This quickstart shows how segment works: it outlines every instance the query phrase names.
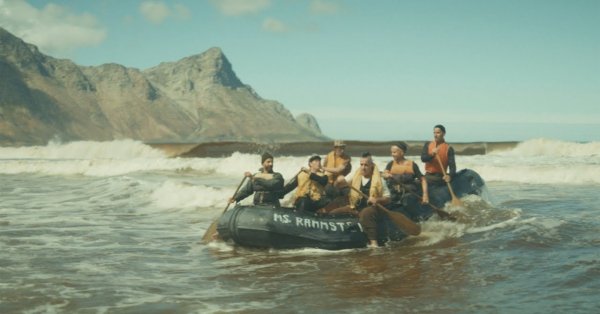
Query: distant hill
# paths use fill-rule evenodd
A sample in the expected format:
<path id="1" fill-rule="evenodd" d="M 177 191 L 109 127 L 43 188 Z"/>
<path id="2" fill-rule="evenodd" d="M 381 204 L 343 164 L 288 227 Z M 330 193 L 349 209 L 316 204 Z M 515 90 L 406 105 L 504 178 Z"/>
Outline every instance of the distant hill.
<path id="1" fill-rule="evenodd" d="M 309 114 L 303 114 L 295 118 L 281 103 L 261 98 L 250 86 L 243 84 L 233 71 L 230 63 L 219 48 L 212 48 L 201 54 L 190 56 L 175 62 L 166 62 L 152 68 L 142 71 L 117 64 L 106 64 L 94 67 L 80 66 L 67 59 L 57 59 L 40 53 L 36 46 L 26 43 L 0 27 L 0 145 L 34 145 L 45 144 L 54 137 L 64 141 L 83 140 L 108 140 L 128 138 L 153 143 L 196 143 L 222 141 L 246 141 L 267 143 L 301 141 L 320 141 L 329 139 L 322 134 L 315 118 Z"/>

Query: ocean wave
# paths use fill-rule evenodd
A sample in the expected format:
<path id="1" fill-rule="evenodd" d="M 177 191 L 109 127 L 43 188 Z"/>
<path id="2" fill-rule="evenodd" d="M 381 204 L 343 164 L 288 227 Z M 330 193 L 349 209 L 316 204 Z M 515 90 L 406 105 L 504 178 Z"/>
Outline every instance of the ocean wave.
<path id="1" fill-rule="evenodd" d="M 24 173 L 50 175 L 79 175 L 101 177 L 124 175 L 135 172 L 166 171 L 179 172 L 188 169 L 206 169 L 203 166 L 206 162 L 195 160 L 180 160 L 161 158 L 136 158 L 127 160 L 121 159 L 16 159 L 0 160 L 0 173 L 5 174 L 20 174 Z M 204 172 L 200 174 L 211 173 L 209 172 Z"/>
<path id="2" fill-rule="evenodd" d="M 176 211 L 195 210 L 198 208 L 218 208 L 226 206 L 226 200 L 233 195 L 234 188 L 219 188 L 203 185 L 195 185 L 183 182 L 168 180 L 152 191 L 151 197 L 152 201 L 157 208 L 161 210 L 167 210 Z"/>
<path id="3" fill-rule="evenodd" d="M 65 144 L 51 143 L 46 146 L 12 148 L 0 147 L 0 174 L 21 174 L 26 173 L 58 176 L 65 175 L 77 175 L 101 177 L 119 176 L 134 173 L 152 173 L 162 175 L 201 177 L 218 180 L 223 179 L 234 182 L 239 182 L 246 171 L 257 172 L 260 166 L 260 155 L 236 152 L 226 157 L 169 158 L 162 151 L 139 142 L 130 140 L 107 142 L 74 142 Z M 544 139 L 536 139 L 521 143 L 515 148 L 505 151 L 493 152 L 487 155 L 456 156 L 458 170 L 465 168 L 471 169 L 479 173 L 485 181 L 501 181 L 540 184 L 600 184 L 600 142 L 583 143 L 567 142 Z M 309 155 L 304 156 L 276 156 L 274 163 L 274 170 L 281 173 L 287 181 L 296 175 L 302 167 L 307 167 Z M 391 160 L 391 156 L 374 156 L 375 162 L 381 170 Z M 358 157 L 352 156 L 352 172 L 345 178 L 350 179 L 358 168 Z M 412 160 L 424 171 L 424 167 L 419 156 L 407 156 Z"/>
<path id="4" fill-rule="evenodd" d="M 160 150 L 153 148 L 141 142 L 133 140 L 126 139 L 120 140 L 101 142 L 91 141 L 76 141 L 67 143 L 63 143 L 52 141 L 45 146 L 4 147 L 0 147 L 0 159 L 104 159 L 117 159 L 148 158 L 163 158 L 167 156 Z"/>
<path id="5" fill-rule="evenodd" d="M 598 156 L 600 155 L 600 142 L 589 142 L 583 143 L 563 141 L 543 138 L 539 138 L 520 142 L 515 148 L 508 150 L 490 152 L 490 155 L 497 155 L 520 156 L 527 157 L 538 156 L 561 157 L 575 157 Z"/>

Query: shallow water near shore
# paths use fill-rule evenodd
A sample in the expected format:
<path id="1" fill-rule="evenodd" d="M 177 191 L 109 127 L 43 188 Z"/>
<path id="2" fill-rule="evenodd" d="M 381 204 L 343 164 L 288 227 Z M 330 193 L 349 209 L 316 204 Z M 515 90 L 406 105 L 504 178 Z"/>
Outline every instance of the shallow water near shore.
<path id="1" fill-rule="evenodd" d="M 377 249 L 327 251 L 314 249 L 292 250 L 259 250 L 236 247 L 223 243 L 200 244 L 200 239 L 209 225 L 221 213 L 245 171 L 256 169 L 260 159 L 255 155 L 235 153 L 225 158 L 167 158 L 161 151 L 133 141 L 71 143 L 32 148 L 0 148 L 0 313 L 104 313 L 341 312 L 493 313 L 506 312 L 552 313 L 592 313 L 600 308 L 597 293 L 600 289 L 600 206 L 596 197 L 600 186 L 600 159 L 596 143 L 585 144 L 556 142 L 551 152 L 547 140 L 527 142 L 510 150 L 487 155 L 457 156 L 458 167 L 476 170 L 488 184 L 484 197 L 464 197 L 465 208 L 445 208 L 461 217 L 458 222 L 440 221 L 436 216 L 423 224 L 423 234 Z M 307 157 L 276 157 L 275 167 L 287 180 L 306 162 Z M 375 161 L 383 168 L 390 156 L 376 156 Z"/>

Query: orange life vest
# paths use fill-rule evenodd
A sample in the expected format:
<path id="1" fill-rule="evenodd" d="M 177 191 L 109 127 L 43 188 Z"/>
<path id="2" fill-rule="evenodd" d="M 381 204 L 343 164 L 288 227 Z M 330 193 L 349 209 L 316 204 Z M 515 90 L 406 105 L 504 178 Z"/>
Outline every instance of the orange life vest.
<path id="1" fill-rule="evenodd" d="M 437 153 L 438 157 L 434 157 L 431 161 L 425 163 L 425 169 L 426 173 L 436 173 L 445 174 L 448 166 L 448 155 L 449 145 L 445 142 L 437 145 L 438 149 Z M 436 141 L 431 141 L 428 147 L 428 152 L 431 156 L 433 151 L 436 147 Z M 441 168 L 437 159 L 439 157 L 443 166 L 443 169 Z"/>
<path id="2" fill-rule="evenodd" d="M 398 175 L 405 174 L 414 174 L 413 164 L 413 160 L 405 160 L 407 161 L 403 164 L 399 164 L 395 161 L 392 161 L 392 165 L 390 170 L 389 171 L 390 174 L 400 174 Z"/>
<path id="3" fill-rule="evenodd" d="M 320 200 L 325 194 L 325 190 L 323 186 L 316 182 L 310 179 L 310 175 L 304 172 L 300 172 L 297 177 L 298 187 L 296 191 L 296 199 L 306 196 L 308 196 L 311 200 L 316 201 Z M 324 174 L 320 172 L 316 175 L 323 176 Z"/>

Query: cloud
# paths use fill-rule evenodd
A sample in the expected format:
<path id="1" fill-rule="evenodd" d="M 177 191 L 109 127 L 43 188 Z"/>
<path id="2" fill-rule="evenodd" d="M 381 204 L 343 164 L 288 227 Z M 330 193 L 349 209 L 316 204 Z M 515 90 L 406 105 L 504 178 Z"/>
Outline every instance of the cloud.
<path id="1" fill-rule="evenodd" d="M 212 0 L 210 1 L 222 14 L 230 16 L 238 16 L 257 13 L 265 9 L 270 6 L 271 2 L 270 0 Z"/>
<path id="2" fill-rule="evenodd" d="M 191 17 L 191 13 L 189 9 L 185 6 L 180 4 L 175 4 L 174 7 L 173 12 L 174 16 L 180 19 L 188 19 Z"/>
<path id="3" fill-rule="evenodd" d="M 273 18 L 268 18 L 263 21 L 263 22 L 262 26 L 263 30 L 270 32 L 281 33 L 286 32 L 288 31 L 288 27 L 281 21 Z"/>
<path id="4" fill-rule="evenodd" d="M 149 1 L 141 2 L 139 9 L 142 16 L 148 20 L 153 23 L 158 24 L 162 23 L 165 19 L 169 17 L 170 13 L 170 9 L 162 2 Z"/>
<path id="5" fill-rule="evenodd" d="M 335 14 L 339 12 L 341 8 L 338 4 L 330 1 L 320 0 L 313 0 L 310 5 L 310 11 L 314 14 Z"/>
<path id="6" fill-rule="evenodd" d="M 94 16 L 85 13 L 77 14 L 62 6 L 50 3 L 41 9 L 36 8 L 24 1 L 14 0 L 0 0 L 0 26 L 26 41 L 35 45 L 44 53 L 59 55 L 66 54 L 76 48 L 97 45 L 106 39 L 106 30 L 99 24 Z"/>
<path id="7" fill-rule="evenodd" d="M 180 19 L 189 19 L 191 15 L 190 10 L 185 6 L 180 4 L 176 4 L 171 8 L 163 2 L 159 1 L 145 1 L 140 4 L 139 10 L 142 16 L 146 19 L 152 23 L 156 24 L 160 24 L 170 17 Z"/>

